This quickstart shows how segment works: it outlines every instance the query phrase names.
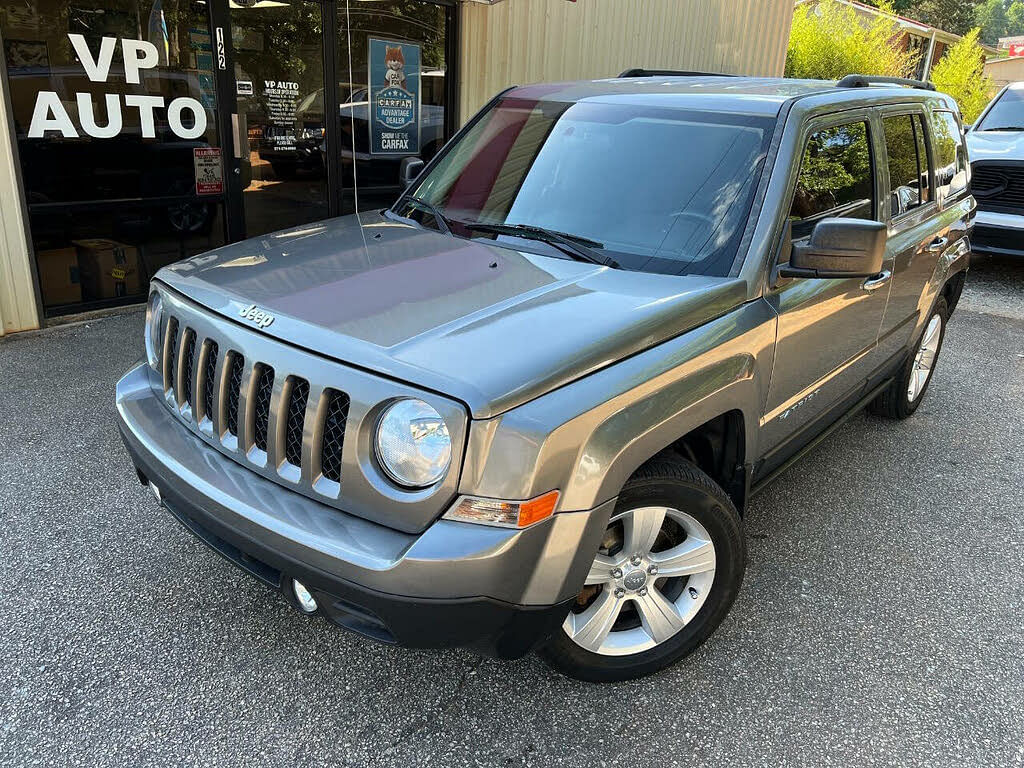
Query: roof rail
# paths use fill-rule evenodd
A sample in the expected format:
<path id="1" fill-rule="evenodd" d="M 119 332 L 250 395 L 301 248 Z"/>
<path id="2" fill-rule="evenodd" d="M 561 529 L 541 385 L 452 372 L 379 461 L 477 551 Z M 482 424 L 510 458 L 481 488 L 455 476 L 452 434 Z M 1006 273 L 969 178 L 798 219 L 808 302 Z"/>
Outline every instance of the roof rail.
<path id="1" fill-rule="evenodd" d="M 736 75 L 728 73 L 722 73 L 695 71 L 659 70 L 639 68 L 632 68 L 622 72 L 618 76 L 619 78 L 640 77 L 683 76 L 712 76 L 735 77 Z"/>
<path id="2" fill-rule="evenodd" d="M 868 87 L 872 85 L 897 85 L 934 91 L 936 87 L 932 82 L 898 77 L 875 76 L 856 74 L 848 74 L 836 83 L 836 87 L 845 88 L 853 88 Z"/>

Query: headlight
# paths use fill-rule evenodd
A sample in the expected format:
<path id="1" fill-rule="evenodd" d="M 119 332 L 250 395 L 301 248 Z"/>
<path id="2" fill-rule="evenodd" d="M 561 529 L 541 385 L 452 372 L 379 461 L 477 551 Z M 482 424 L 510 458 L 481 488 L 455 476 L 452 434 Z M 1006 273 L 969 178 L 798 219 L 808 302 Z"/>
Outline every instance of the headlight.
<path id="1" fill-rule="evenodd" d="M 402 399 L 389 406 L 382 416 L 378 425 L 376 437 L 376 451 L 379 462 L 390 478 L 402 486 L 420 488 L 434 484 L 445 475 L 451 460 L 451 441 L 447 427 L 441 415 L 430 405 L 418 399 Z"/>
<path id="2" fill-rule="evenodd" d="M 148 362 L 155 370 L 159 370 L 161 340 L 160 335 L 162 304 L 159 292 L 153 291 L 150 296 L 147 308 L 145 326 L 145 346 Z"/>

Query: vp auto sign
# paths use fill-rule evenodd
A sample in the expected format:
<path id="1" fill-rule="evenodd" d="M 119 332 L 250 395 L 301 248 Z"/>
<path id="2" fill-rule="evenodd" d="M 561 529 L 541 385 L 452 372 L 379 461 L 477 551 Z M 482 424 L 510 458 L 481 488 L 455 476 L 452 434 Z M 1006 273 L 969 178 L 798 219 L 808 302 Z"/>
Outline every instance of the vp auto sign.
<path id="1" fill-rule="evenodd" d="M 67 138 L 78 138 L 81 133 L 99 139 L 117 137 L 123 130 L 123 110 L 137 109 L 142 138 L 155 138 L 155 109 L 166 109 L 167 123 L 174 134 L 183 139 L 197 139 L 205 133 L 207 126 L 207 113 L 201 102 L 191 97 L 178 97 L 167 103 L 164 97 L 138 93 L 104 93 L 106 123 L 100 126 L 93 108 L 93 93 L 75 93 L 78 124 L 72 119 L 56 91 L 38 91 L 28 134 L 29 138 L 42 138 L 47 131 L 57 131 Z M 112 64 L 119 41 L 124 67 L 124 81 L 129 84 L 141 84 L 140 72 L 157 66 L 159 55 L 156 46 L 144 40 L 103 37 L 98 54 L 92 54 L 84 37 L 79 34 L 68 34 L 69 38 L 89 80 L 98 83 L 109 83 Z"/>

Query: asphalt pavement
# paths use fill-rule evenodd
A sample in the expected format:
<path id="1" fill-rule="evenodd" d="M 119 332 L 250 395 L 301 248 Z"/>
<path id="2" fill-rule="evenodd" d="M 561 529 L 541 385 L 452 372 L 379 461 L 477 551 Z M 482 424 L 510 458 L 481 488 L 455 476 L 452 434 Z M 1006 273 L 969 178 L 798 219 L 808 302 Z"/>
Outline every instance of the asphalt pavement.
<path id="1" fill-rule="evenodd" d="M 1024 758 L 1024 263 L 984 259 L 974 265 L 925 401 L 913 418 L 899 424 L 860 414 L 753 500 L 746 518 L 751 554 L 745 585 L 730 615 L 712 639 L 690 658 L 660 675 L 627 684 L 594 686 L 559 677 L 534 656 L 512 663 L 482 659 L 464 651 L 416 652 L 377 645 L 298 614 L 274 594 L 206 549 L 157 506 L 136 479 L 114 428 L 114 381 L 142 353 L 140 312 L 0 340 L 0 766 L 332 765 L 349 766 L 1022 766 Z"/>

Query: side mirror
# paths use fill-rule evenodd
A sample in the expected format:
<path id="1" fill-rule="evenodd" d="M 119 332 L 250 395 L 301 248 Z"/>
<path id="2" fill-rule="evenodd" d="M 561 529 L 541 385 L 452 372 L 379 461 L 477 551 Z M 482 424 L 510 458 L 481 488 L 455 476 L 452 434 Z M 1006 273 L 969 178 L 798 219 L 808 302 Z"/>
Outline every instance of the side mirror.
<path id="1" fill-rule="evenodd" d="M 414 156 L 410 156 L 402 159 L 400 165 L 400 182 L 404 188 L 408 188 L 426 165 L 421 158 Z"/>
<path id="2" fill-rule="evenodd" d="M 829 218 L 822 220 L 816 225 L 807 242 L 793 244 L 789 264 L 780 267 L 778 274 L 783 277 L 831 278 L 870 277 L 881 273 L 887 236 L 887 226 L 881 222 L 857 219 Z"/>

